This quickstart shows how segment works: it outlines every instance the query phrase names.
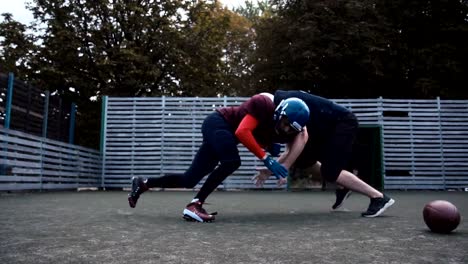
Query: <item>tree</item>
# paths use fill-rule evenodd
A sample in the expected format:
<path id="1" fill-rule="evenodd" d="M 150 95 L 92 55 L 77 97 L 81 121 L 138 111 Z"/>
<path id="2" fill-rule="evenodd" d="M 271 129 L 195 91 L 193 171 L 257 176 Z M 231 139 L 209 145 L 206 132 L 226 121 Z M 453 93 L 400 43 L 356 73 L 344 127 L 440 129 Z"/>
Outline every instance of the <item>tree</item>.
<path id="1" fill-rule="evenodd" d="M 273 4 L 271 0 L 260 0 L 255 3 L 250 0 L 245 0 L 244 6 L 240 6 L 234 9 L 234 13 L 235 12 L 249 20 L 251 23 L 256 24 L 262 19 L 271 18 L 275 13 L 277 7 Z"/>
<path id="2" fill-rule="evenodd" d="M 94 1 L 72 0 L 55 0 L 51 1 L 35 0 L 30 7 L 38 25 L 43 25 L 38 31 L 38 39 L 41 44 L 31 63 L 34 70 L 33 83 L 48 90 L 57 90 L 60 95 L 78 104 L 78 129 L 94 131 L 92 136 L 84 136 L 94 142 L 84 144 L 97 146 L 99 126 L 99 104 L 101 95 L 122 96 L 156 96 L 165 95 L 188 96 L 215 96 L 219 94 L 233 95 L 237 94 L 244 78 L 249 72 L 244 55 L 241 51 L 251 43 L 248 39 L 251 33 L 248 21 L 242 17 L 224 8 L 217 2 L 179 0 L 165 1 L 142 1 L 104 0 Z M 89 100 L 97 97 L 97 101 Z"/>
<path id="3" fill-rule="evenodd" d="M 378 83 L 385 78 L 386 66 L 383 62 L 388 58 L 394 56 L 388 42 L 395 33 L 391 31 L 385 18 L 375 11 L 372 1 L 273 1 L 278 8 L 275 16 L 264 20 L 257 27 L 258 62 L 255 66 L 255 71 L 258 78 L 259 85 L 266 89 L 282 88 L 289 89 L 301 89 L 328 96 L 352 96 L 359 97 L 375 96 L 380 93 L 376 88 Z"/>
<path id="4" fill-rule="evenodd" d="M 454 0 L 430 1 L 327 1 L 275 0 L 271 3 L 276 7 L 273 17 L 260 20 L 255 29 L 257 33 L 257 58 L 254 70 L 260 90 L 279 88 L 307 90 L 330 97 L 377 97 L 431 98 L 435 96 L 452 97 L 467 97 L 467 92 L 453 88 L 466 81 L 467 61 L 467 2 Z"/>
<path id="5" fill-rule="evenodd" d="M 3 20 L 0 24 L 0 72 L 13 72 L 16 76 L 20 76 L 27 80 L 31 69 L 30 64 L 31 57 L 34 55 L 36 48 L 34 44 L 35 40 L 34 35 L 27 33 L 27 26 L 14 20 L 11 14 L 7 13 L 2 13 Z"/>
<path id="6" fill-rule="evenodd" d="M 163 94 L 175 88 L 173 81 L 173 67 L 172 58 L 177 53 L 172 43 L 176 43 L 180 37 L 177 28 L 173 25 L 181 21 L 181 15 L 177 10 L 188 5 L 182 1 L 168 1 L 163 3 L 150 1 L 81 1 L 77 0 L 69 1 L 37 1 L 32 8 L 35 18 L 47 25 L 41 39 L 43 43 L 37 63 L 41 71 L 36 79 L 47 80 L 47 85 L 54 85 L 66 93 L 69 87 L 74 87 L 85 100 L 95 95 L 106 94 L 134 96 L 143 95 L 148 93 Z"/>
<path id="7" fill-rule="evenodd" d="M 234 9 L 234 12 L 247 21 L 243 24 L 249 28 L 246 34 L 242 38 L 242 33 L 236 40 L 241 42 L 242 44 L 237 46 L 239 51 L 233 53 L 241 56 L 236 62 L 232 63 L 233 67 L 237 67 L 246 74 L 240 75 L 241 77 L 238 82 L 234 87 L 238 87 L 239 91 L 239 95 L 250 96 L 255 93 L 261 92 L 266 86 L 262 84 L 263 79 L 259 73 L 260 71 L 254 69 L 262 63 L 261 58 L 259 58 L 263 48 L 270 48 L 269 43 L 263 47 L 259 47 L 259 38 L 263 37 L 270 38 L 270 35 L 259 32 L 263 24 L 268 24 L 268 21 L 274 19 L 276 10 L 270 0 L 256 1 L 256 4 L 249 0 L 245 0 L 244 5 Z M 266 87 L 270 90 L 274 87 Z"/>
<path id="8" fill-rule="evenodd" d="M 183 60 L 178 65 L 179 71 L 181 78 L 180 87 L 180 94 L 187 95 L 209 96 L 226 95 L 238 95 L 240 90 L 246 89 L 243 81 L 250 73 L 249 66 L 247 61 L 248 55 L 253 38 L 250 25 L 247 19 L 223 7 L 216 1 L 210 4 L 201 1 L 189 9 L 188 14 L 187 25 L 184 29 L 183 34 L 185 38 L 180 49 L 184 52 Z"/>
<path id="9" fill-rule="evenodd" d="M 449 98 L 468 98 L 468 92 L 459 85 L 468 81 L 466 74 L 468 70 L 468 1 L 448 0 L 427 0 L 425 1 L 381 1 L 377 4 L 376 8 L 389 19 L 394 30 L 398 32 L 398 40 L 401 44 L 399 51 L 399 65 L 404 71 L 399 78 L 409 90 L 401 91 L 400 96 L 422 97 L 431 98 L 438 96 Z"/>

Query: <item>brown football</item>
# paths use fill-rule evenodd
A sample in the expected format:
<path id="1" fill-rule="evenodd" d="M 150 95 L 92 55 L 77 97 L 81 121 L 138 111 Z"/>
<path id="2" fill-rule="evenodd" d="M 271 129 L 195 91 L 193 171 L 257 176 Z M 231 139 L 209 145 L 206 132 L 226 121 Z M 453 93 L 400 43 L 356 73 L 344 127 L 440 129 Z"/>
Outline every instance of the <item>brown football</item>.
<path id="1" fill-rule="evenodd" d="M 461 217 L 459 212 L 456 206 L 449 202 L 444 200 L 436 200 L 430 202 L 426 204 L 423 210 L 423 217 L 426 224 L 431 231 L 438 233 L 449 233 L 457 228 L 460 223 Z"/>

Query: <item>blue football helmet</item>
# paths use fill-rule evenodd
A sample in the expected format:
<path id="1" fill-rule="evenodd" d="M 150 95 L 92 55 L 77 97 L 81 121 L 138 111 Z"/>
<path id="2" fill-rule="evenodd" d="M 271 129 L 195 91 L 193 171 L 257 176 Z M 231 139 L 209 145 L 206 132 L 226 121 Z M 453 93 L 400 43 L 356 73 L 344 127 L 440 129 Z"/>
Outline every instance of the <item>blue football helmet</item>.
<path id="1" fill-rule="evenodd" d="M 274 119 L 277 123 L 281 118 L 282 116 L 286 116 L 288 119 L 291 127 L 297 132 L 301 132 L 306 125 L 309 119 L 310 111 L 308 107 L 304 101 L 298 98 L 292 97 L 287 99 L 282 100 L 277 107 L 274 114 Z"/>

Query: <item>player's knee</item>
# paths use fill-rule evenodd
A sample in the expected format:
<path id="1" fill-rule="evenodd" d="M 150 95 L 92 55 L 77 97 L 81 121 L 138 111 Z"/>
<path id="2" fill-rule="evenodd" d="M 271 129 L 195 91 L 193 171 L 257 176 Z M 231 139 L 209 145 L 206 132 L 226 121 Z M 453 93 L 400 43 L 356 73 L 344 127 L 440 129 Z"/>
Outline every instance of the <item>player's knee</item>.
<path id="1" fill-rule="evenodd" d="M 323 179 L 328 182 L 335 183 L 338 178 L 341 171 L 333 168 L 329 168 L 322 166 L 321 170 L 321 174 Z"/>
<path id="2" fill-rule="evenodd" d="M 196 179 L 192 177 L 186 177 L 183 179 L 182 186 L 184 188 L 194 188 L 197 184 L 199 182 L 198 179 Z"/>
<path id="3" fill-rule="evenodd" d="M 240 157 L 239 159 L 227 160 L 221 161 L 219 167 L 220 165 L 220 169 L 222 169 L 225 173 L 230 174 L 231 174 L 239 168 L 241 164 L 241 162 Z"/>
<path id="4" fill-rule="evenodd" d="M 241 164 L 241 162 L 240 158 L 238 159 L 221 161 L 219 165 L 215 170 L 216 170 L 218 175 L 219 174 L 226 176 L 226 177 L 231 174 L 239 168 Z M 191 177 L 190 175 L 184 175 L 183 179 L 182 180 L 182 187 L 187 188 L 194 188 L 199 182 L 199 178 L 195 177 Z"/>

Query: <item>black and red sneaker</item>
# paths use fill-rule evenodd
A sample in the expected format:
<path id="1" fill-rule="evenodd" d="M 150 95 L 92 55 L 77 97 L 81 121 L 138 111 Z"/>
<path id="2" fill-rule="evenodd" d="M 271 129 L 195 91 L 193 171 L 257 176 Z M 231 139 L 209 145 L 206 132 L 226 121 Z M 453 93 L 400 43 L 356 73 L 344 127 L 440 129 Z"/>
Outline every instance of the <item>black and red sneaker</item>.
<path id="1" fill-rule="evenodd" d="M 211 222 L 215 220 L 215 215 L 217 214 L 216 212 L 212 213 L 207 213 L 207 211 L 202 207 L 203 203 L 199 201 L 193 201 L 187 205 L 183 212 L 183 218 L 188 221 L 209 222 Z"/>
<path id="2" fill-rule="evenodd" d="M 149 189 L 144 182 L 144 180 L 140 177 L 132 177 L 132 189 L 130 193 L 128 194 L 128 198 L 129 206 L 132 208 L 134 208 L 141 194 Z"/>

